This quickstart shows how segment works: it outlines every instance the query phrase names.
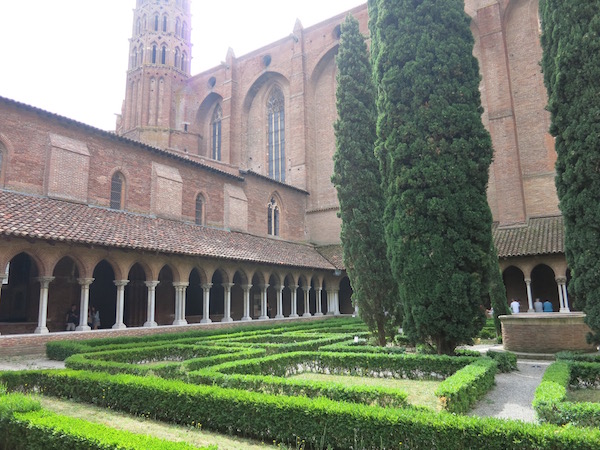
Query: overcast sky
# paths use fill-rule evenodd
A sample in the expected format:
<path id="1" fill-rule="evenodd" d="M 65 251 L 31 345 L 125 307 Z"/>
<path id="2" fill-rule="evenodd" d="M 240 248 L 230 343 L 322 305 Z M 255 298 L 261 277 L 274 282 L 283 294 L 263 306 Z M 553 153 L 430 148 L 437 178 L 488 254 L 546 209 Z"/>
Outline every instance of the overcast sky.
<path id="1" fill-rule="evenodd" d="M 2 56 L 0 63 L 0 95 L 107 130 L 115 130 L 115 114 L 119 113 L 124 96 L 129 45 L 128 40 L 131 36 L 135 0 L 0 0 Z M 215 66 L 225 59 L 227 48 L 232 47 L 237 57 L 291 34 L 297 17 L 307 27 L 366 2 L 366 0 L 210 0 L 192 0 L 192 38 L 193 46 L 192 75 Z M 218 17 L 231 17 L 227 22 L 219 21 Z"/>

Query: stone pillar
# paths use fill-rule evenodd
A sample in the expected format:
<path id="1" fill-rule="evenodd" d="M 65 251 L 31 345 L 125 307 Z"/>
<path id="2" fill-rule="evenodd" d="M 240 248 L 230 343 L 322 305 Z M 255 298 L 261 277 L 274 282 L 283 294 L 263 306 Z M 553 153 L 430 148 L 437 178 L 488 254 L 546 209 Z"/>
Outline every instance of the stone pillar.
<path id="1" fill-rule="evenodd" d="M 260 319 L 269 319 L 269 317 L 267 313 L 267 289 L 269 285 L 268 284 L 264 284 L 259 286 L 261 290 L 261 314 L 259 318 Z"/>
<path id="2" fill-rule="evenodd" d="M 325 292 L 327 292 L 327 310 L 325 314 L 328 315 L 333 315 L 334 313 L 334 308 L 333 304 L 334 300 L 334 294 L 332 289 L 329 289 Z"/>
<path id="3" fill-rule="evenodd" d="M 94 280 L 94 278 L 78 278 L 77 280 L 81 287 L 80 302 L 80 321 L 79 326 L 76 327 L 76 331 L 88 331 L 92 329 L 88 324 L 87 320 L 88 316 L 89 302 L 89 287 Z"/>
<path id="4" fill-rule="evenodd" d="M 185 301 L 186 289 L 190 283 L 184 282 L 174 282 L 173 286 L 175 289 L 175 316 L 174 320 L 173 325 L 187 325 L 188 322 L 185 318 Z"/>
<path id="5" fill-rule="evenodd" d="M 533 312 L 535 311 L 533 305 L 532 297 L 531 284 L 531 279 L 527 278 L 525 279 L 527 292 L 528 302 L 528 312 Z"/>
<path id="6" fill-rule="evenodd" d="M 243 285 L 242 288 L 244 292 L 244 313 L 242 318 L 241 321 L 251 321 L 252 319 L 250 312 L 250 292 L 252 287 L 251 283 L 247 285 Z"/>
<path id="7" fill-rule="evenodd" d="M 556 277 L 557 287 L 558 287 L 559 299 L 560 307 L 559 312 L 564 313 L 569 313 L 570 311 L 566 295 L 566 277 Z"/>
<path id="8" fill-rule="evenodd" d="M 0 302 L 1 300 L 2 287 L 4 283 L 4 282 L 8 276 L 7 275 L 7 274 L 3 272 L 4 273 L 0 273 Z M 1 332 L 0 334 L 1 336 Z"/>
<path id="9" fill-rule="evenodd" d="M 221 322 L 233 322 L 233 319 L 231 317 L 231 288 L 235 285 L 232 283 L 223 283 L 222 285 L 224 288 L 224 316 Z"/>
<path id="10" fill-rule="evenodd" d="M 334 292 L 334 315 L 341 315 L 341 313 L 339 307 L 339 289 L 335 289 Z"/>
<path id="11" fill-rule="evenodd" d="M 125 286 L 129 283 L 129 280 L 115 280 L 114 283 L 117 287 L 117 296 L 116 315 L 116 319 L 115 324 L 111 327 L 114 329 L 123 329 L 127 327 L 124 323 L 124 290 Z"/>
<path id="12" fill-rule="evenodd" d="M 201 323 L 205 324 L 212 323 L 212 321 L 210 318 L 210 290 L 212 286 L 212 283 L 202 284 L 203 294 L 203 317 Z"/>
<path id="13" fill-rule="evenodd" d="M 291 318 L 295 318 L 299 317 L 297 311 L 298 313 L 297 304 L 297 291 L 298 285 L 292 285 L 291 287 L 290 285 L 291 295 L 291 312 L 290 316 Z"/>
<path id="14" fill-rule="evenodd" d="M 283 312 L 282 293 L 284 286 L 280 285 L 276 286 L 277 302 L 277 304 L 276 319 L 280 319 L 284 318 Z"/>
<path id="15" fill-rule="evenodd" d="M 304 294 L 304 311 L 303 317 L 310 317 L 313 315 L 310 313 L 309 302 L 309 295 L 310 287 L 306 287 L 302 287 Z"/>
<path id="16" fill-rule="evenodd" d="M 40 295 L 39 304 L 38 321 L 38 325 L 34 332 L 36 334 L 45 334 L 49 333 L 47 326 L 47 317 L 48 295 L 49 285 L 56 277 L 40 277 L 35 280 L 40 282 Z"/>
<path id="17" fill-rule="evenodd" d="M 144 324 L 143 327 L 154 327 L 159 326 L 155 320 L 155 309 L 156 295 L 155 290 L 159 283 L 159 281 L 146 281 L 145 284 L 148 290 L 147 311 L 147 320 Z"/>
<path id="18" fill-rule="evenodd" d="M 319 288 L 315 288 L 316 294 L 316 310 L 315 317 L 318 317 L 323 316 L 321 304 L 322 287 L 317 287 Z"/>

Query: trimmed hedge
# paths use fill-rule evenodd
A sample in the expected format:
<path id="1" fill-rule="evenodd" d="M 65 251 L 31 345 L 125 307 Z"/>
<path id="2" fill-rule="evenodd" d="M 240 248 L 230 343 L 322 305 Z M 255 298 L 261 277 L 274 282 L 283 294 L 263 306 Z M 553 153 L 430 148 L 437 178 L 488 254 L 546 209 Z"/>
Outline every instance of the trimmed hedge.
<path id="1" fill-rule="evenodd" d="M 485 395 L 491 388 L 494 384 L 495 376 L 498 364 L 495 360 L 488 358 L 480 358 L 467 366 L 459 370 L 453 375 L 442 382 L 434 392 L 440 399 L 443 408 L 449 412 L 460 413 L 466 413 L 474 403 Z"/>
<path id="2" fill-rule="evenodd" d="M 503 373 L 507 373 L 512 371 L 517 370 L 517 358 L 515 354 L 507 351 L 501 352 L 490 350 L 489 349 L 485 355 L 495 360 L 498 364 L 498 371 Z"/>
<path id="3" fill-rule="evenodd" d="M 184 424 L 200 423 L 207 429 L 249 436 L 267 441 L 295 443 L 297 439 L 305 440 L 308 448 L 326 448 L 330 446 L 337 449 L 363 448 L 368 449 L 482 449 L 490 450 L 503 449 L 597 449 L 600 444 L 600 431 L 583 428 L 567 428 L 464 416 L 407 409 L 394 409 L 335 402 L 325 399 L 274 396 L 208 386 L 195 386 L 175 381 L 154 378 L 67 371 L 1 372 L 0 377 L 12 389 L 39 389 L 48 394 L 67 397 L 133 413 Z"/>

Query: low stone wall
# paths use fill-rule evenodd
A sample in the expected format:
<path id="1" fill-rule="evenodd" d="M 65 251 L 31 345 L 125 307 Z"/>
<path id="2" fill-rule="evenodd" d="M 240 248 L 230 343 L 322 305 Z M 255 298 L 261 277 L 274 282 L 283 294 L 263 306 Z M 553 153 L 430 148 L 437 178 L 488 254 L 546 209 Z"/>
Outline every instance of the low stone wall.
<path id="1" fill-rule="evenodd" d="M 565 350 L 572 350 L 595 351 L 596 347 L 587 343 L 586 338 L 591 329 L 584 323 L 585 314 L 580 312 L 562 313 L 521 313 L 499 317 L 502 324 L 502 336 L 504 348 L 509 351 L 524 353 L 554 353 Z"/>
<path id="2" fill-rule="evenodd" d="M 46 342 L 58 340 L 85 340 L 89 339 L 128 336 L 144 336 L 165 333 L 176 333 L 204 329 L 229 328 L 254 324 L 256 325 L 271 326 L 276 324 L 317 320 L 321 320 L 329 316 L 324 317 L 294 318 L 254 320 L 249 322 L 243 322 L 239 321 L 226 323 L 215 322 L 210 324 L 192 324 L 180 326 L 163 326 L 148 328 L 142 327 L 117 330 L 108 329 L 85 331 L 61 332 L 42 334 L 0 335 L 0 357 L 26 355 L 38 355 L 45 354 Z"/>

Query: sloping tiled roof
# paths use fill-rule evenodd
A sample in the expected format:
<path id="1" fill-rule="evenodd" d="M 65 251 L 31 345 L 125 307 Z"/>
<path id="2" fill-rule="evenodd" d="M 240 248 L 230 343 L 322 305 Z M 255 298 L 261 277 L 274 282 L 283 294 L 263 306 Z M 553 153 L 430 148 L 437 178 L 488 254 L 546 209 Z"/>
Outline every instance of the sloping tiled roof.
<path id="1" fill-rule="evenodd" d="M 0 190 L 0 235 L 22 237 L 55 241 L 128 249 L 154 251 L 170 254 L 179 254 L 296 267 L 333 270 L 332 264 L 317 251 L 313 246 L 198 226 L 193 224 L 62 201 Z"/>
<path id="2" fill-rule="evenodd" d="M 325 258 L 334 266 L 339 269 L 346 269 L 343 260 L 343 250 L 341 244 L 337 244 L 335 245 L 329 245 L 325 246 L 317 247 L 317 251 Z"/>
<path id="3" fill-rule="evenodd" d="M 501 227 L 494 226 L 493 235 L 499 258 L 503 258 L 523 256 L 557 254 L 564 253 L 564 226 L 562 216 L 552 216 L 554 217 L 535 218 L 529 219 L 527 225 L 523 226 Z"/>

